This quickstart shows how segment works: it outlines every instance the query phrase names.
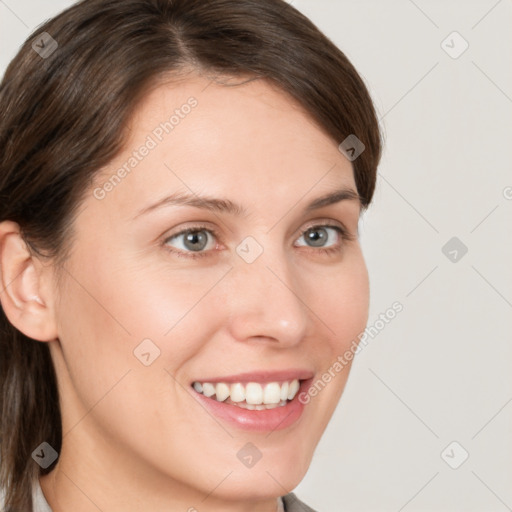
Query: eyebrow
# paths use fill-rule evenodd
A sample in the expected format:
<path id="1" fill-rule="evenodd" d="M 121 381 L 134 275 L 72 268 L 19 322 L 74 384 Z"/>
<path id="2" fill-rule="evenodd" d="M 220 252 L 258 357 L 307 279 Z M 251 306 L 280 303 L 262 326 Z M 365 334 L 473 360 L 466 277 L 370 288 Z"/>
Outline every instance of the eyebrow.
<path id="1" fill-rule="evenodd" d="M 242 216 L 247 215 L 247 210 L 242 206 L 228 199 L 215 198 L 207 196 L 201 196 L 197 194 L 191 195 L 183 193 L 176 193 L 165 197 L 155 203 L 143 208 L 135 215 L 134 219 L 138 217 L 165 206 L 190 206 L 210 211 L 221 213 L 226 213 L 237 216 Z M 319 197 L 310 202 L 305 208 L 306 213 L 346 200 L 361 202 L 361 197 L 357 192 L 350 188 L 342 188 Z"/>

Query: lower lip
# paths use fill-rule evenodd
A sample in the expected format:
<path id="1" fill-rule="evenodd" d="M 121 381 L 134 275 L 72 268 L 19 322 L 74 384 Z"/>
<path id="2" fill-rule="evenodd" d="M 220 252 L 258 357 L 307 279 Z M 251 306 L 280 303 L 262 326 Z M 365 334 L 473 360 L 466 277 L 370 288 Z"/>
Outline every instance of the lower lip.
<path id="1" fill-rule="evenodd" d="M 209 398 L 198 392 L 192 390 L 200 401 L 217 417 L 241 429 L 250 431 L 269 432 L 285 429 L 296 423 L 302 415 L 305 405 L 298 400 L 300 394 L 308 389 L 313 379 L 309 379 L 302 382 L 298 391 L 293 400 L 289 401 L 286 405 L 269 409 L 259 411 L 246 409 Z"/>

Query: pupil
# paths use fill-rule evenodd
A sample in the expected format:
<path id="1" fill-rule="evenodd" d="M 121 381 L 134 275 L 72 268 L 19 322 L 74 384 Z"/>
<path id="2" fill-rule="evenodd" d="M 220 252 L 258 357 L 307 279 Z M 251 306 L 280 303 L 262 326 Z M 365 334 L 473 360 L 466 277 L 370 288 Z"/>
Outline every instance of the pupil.
<path id="1" fill-rule="evenodd" d="M 321 228 L 317 228 L 309 232 L 308 237 L 309 241 L 313 243 L 314 246 L 322 246 L 322 242 L 324 242 L 326 238 L 326 233 L 325 229 Z"/>
<path id="2" fill-rule="evenodd" d="M 207 238 L 203 232 L 196 232 L 192 233 L 188 233 L 185 239 L 185 243 L 188 248 L 194 251 L 203 250 L 206 245 Z"/>

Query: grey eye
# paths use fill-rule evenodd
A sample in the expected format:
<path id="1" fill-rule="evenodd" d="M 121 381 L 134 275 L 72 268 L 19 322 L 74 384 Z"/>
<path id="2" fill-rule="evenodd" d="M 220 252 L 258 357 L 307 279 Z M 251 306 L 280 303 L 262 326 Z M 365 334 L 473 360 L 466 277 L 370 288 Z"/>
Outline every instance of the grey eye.
<path id="1" fill-rule="evenodd" d="M 172 245 L 180 250 L 196 252 L 202 251 L 206 249 L 208 244 L 208 235 L 209 231 L 204 229 L 196 229 L 192 230 L 187 230 L 177 234 L 169 238 L 167 242 L 171 246 L 170 241 L 182 240 L 181 245 Z"/>
<path id="2" fill-rule="evenodd" d="M 339 232 L 339 228 L 330 226 L 315 226 L 305 231 L 301 237 L 306 240 L 306 244 L 297 244 L 300 245 L 308 245 L 312 247 L 325 247 L 325 244 L 330 241 L 331 245 L 337 242 Z"/>

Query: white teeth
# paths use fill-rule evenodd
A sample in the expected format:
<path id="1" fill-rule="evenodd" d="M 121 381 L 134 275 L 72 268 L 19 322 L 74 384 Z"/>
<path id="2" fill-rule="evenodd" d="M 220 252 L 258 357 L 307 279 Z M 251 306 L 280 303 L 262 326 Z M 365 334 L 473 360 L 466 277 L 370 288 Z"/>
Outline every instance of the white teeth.
<path id="1" fill-rule="evenodd" d="M 203 383 L 202 385 L 203 389 L 202 393 L 207 397 L 210 397 L 214 395 L 216 390 L 216 389 L 214 385 L 210 383 Z"/>
<path id="2" fill-rule="evenodd" d="M 217 401 L 221 401 L 221 402 L 225 400 L 229 397 L 230 393 L 230 388 L 227 384 L 223 383 L 218 383 L 216 386 L 216 397 Z"/>
<path id="3" fill-rule="evenodd" d="M 279 385 L 277 382 L 273 382 L 266 385 L 263 392 L 263 402 L 266 404 L 276 404 L 280 402 L 280 394 L 281 390 Z"/>
<path id="4" fill-rule="evenodd" d="M 288 396 L 289 384 L 288 382 L 284 382 L 281 386 L 280 395 L 280 399 L 283 400 L 287 400 Z"/>
<path id="5" fill-rule="evenodd" d="M 245 389 L 246 397 L 246 402 L 249 404 L 258 405 L 263 403 L 263 391 L 262 386 L 258 383 L 251 383 L 246 384 L 246 391 Z"/>
<path id="6" fill-rule="evenodd" d="M 233 402 L 240 402 L 245 401 L 245 391 L 243 385 L 239 383 L 236 383 L 231 385 L 230 392 L 230 397 Z"/>
<path id="7" fill-rule="evenodd" d="M 290 384 L 288 394 L 288 399 L 291 400 L 296 394 L 299 389 L 300 385 L 299 381 L 296 379 L 294 379 Z"/>
<path id="8" fill-rule="evenodd" d="M 207 382 L 202 383 L 197 381 L 192 384 L 195 391 L 202 394 L 207 397 L 214 397 L 217 401 L 230 403 L 236 405 L 252 410 L 263 410 L 286 405 L 287 400 L 293 400 L 299 390 L 300 384 L 298 378 L 291 381 L 280 382 L 274 382 L 263 384 L 252 382 L 246 384 L 238 383 L 229 384 L 221 382 L 214 384 Z"/>

